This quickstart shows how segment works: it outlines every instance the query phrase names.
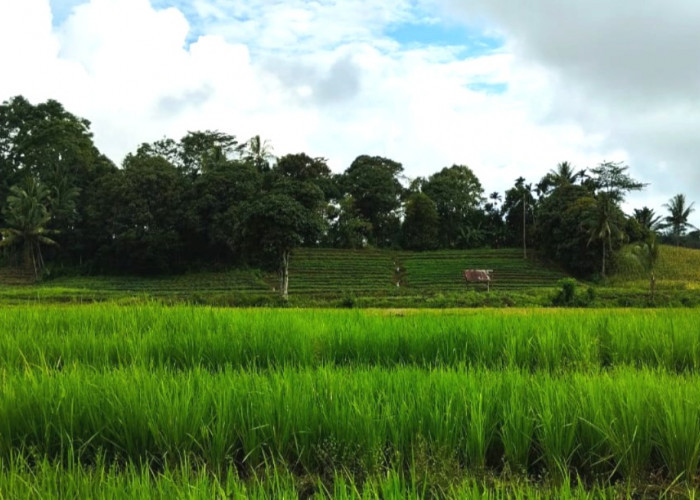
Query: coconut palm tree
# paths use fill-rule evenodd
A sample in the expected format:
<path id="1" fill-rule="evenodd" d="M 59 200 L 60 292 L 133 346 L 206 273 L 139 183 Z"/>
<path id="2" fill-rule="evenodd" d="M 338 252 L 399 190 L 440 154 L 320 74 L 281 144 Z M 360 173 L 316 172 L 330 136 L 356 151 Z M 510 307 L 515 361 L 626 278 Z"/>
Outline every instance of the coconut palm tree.
<path id="1" fill-rule="evenodd" d="M 694 212 L 694 202 L 686 207 L 686 199 L 684 194 L 677 194 L 669 200 L 669 202 L 663 205 L 671 213 L 664 218 L 664 227 L 671 228 L 671 233 L 676 241 L 676 246 L 680 246 L 680 239 L 685 233 L 688 228 L 698 229 L 688 222 L 689 215 Z"/>
<path id="2" fill-rule="evenodd" d="M 544 177 L 538 185 L 538 187 L 541 191 L 546 192 L 553 188 L 557 188 L 575 184 L 579 179 L 583 179 L 586 175 L 586 170 L 584 169 L 577 171 L 574 168 L 567 160 L 558 164 L 556 168 L 549 171 Z"/>
<path id="3" fill-rule="evenodd" d="M 267 140 L 262 140 L 260 135 L 255 135 L 245 143 L 243 157 L 253 163 L 259 171 L 263 172 L 269 170 L 270 161 L 274 159 L 274 155 L 272 153 L 273 148 Z"/>
<path id="4" fill-rule="evenodd" d="M 655 268 L 659 255 L 659 246 L 657 241 L 657 237 L 655 233 L 651 233 L 644 241 L 636 242 L 631 249 L 631 254 L 639 263 L 645 271 L 649 273 L 650 287 L 650 297 L 653 302 L 655 298 L 655 289 L 656 285 Z"/>
<path id="5" fill-rule="evenodd" d="M 643 227 L 652 232 L 656 232 L 663 227 L 662 216 L 656 214 L 654 210 L 649 208 L 645 206 L 641 209 L 634 209 L 633 218 Z"/>
<path id="6" fill-rule="evenodd" d="M 606 278 L 606 273 L 608 257 L 613 251 L 615 241 L 619 242 L 624 239 L 624 232 L 622 228 L 624 221 L 624 216 L 615 202 L 614 197 L 606 192 L 600 192 L 594 197 L 585 197 L 578 200 L 573 208 L 581 213 L 582 218 L 581 223 L 582 228 L 586 228 L 589 236 L 588 245 L 598 241 L 602 244 L 601 265 L 601 277 Z"/>
<path id="7" fill-rule="evenodd" d="M 6 206 L 3 211 L 8 228 L 0 229 L 1 238 L 0 247 L 22 246 L 22 260 L 25 267 L 33 270 L 37 279 L 44 265 L 41 249 L 41 244 L 54 246 L 58 244 L 47 235 L 53 232 L 45 228 L 51 217 L 46 205 L 50 192 L 38 181 L 32 177 L 27 177 L 23 184 L 11 187 Z"/>

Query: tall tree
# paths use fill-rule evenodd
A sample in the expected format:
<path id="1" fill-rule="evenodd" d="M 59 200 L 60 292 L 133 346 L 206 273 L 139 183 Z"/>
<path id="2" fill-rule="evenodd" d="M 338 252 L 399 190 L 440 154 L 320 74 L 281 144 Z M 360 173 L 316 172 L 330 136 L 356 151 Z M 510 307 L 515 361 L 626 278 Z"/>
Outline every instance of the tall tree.
<path id="1" fill-rule="evenodd" d="M 304 242 L 312 234 L 319 238 L 322 231 L 322 219 L 318 213 L 308 209 L 289 195 L 275 192 L 269 192 L 254 200 L 245 204 L 242 210 L 242 215 L 238 230 L 241 236 L 249 246 L 249 251 L 258 253 L 265 257 L 277 267 L 280 281 L 280 294 L 285 301 L 288 297 L 289 279 L 289 265 L 293 250 Z"/>
<path id="2" fill-rule="evenodd" d="M 584 169 L 577 171 L 567 160 L 558 164 L 556 168 L 549 171 L 542 179 L 538 185 L 538 189 L 545 193 L 553 189 L 559 188 L 572 185 L 586 177 L 586 170 Z"/>
<path id="3" fill-rule="evenodd" d="M 41 244 L 55 246 L 56 242 L 47 235 L 51 232 L 45 227 L 52 217 L 47 208 L 49 192 L 39 181 L 32 177 L 27 177 L 21 185 L 13 186 L 7 199 L 7 204 L 3 211 L 8 227 L 0 229 L 0 247 L 22 246 L 22 264 L 28 269 L 32 269 L 37 279 L 45 265 L 41 250 Z"/>
<path id="4" fill-rule="evenodd" d="M 673 197 L 663 206 L 668 209 L 669 213 L 664 219 L 664 227 L 671 228 L 671 233 L 677 246 L 680 246 L 681 237 L 684 235 L 688 228 L 697 228 L 688 222 L 689 215 L 694 212 L 694 203 L 687 205 L 686 199 L 684 194 L 678 194 Z"/>
<path id="5" fill-rule="evenodd" d="M 659 255 L 659 248 L 657 235 L 652 231 L 648 231 L 646 237 L 642 240 L 638 241 L 631 245 L 631 255 L 649 275 L 650 297 L 652 302 L 654 301 L 656 284 L 655 268 Z"/>
<path id="6" fill-rule="evenodd" d="M 634 209 L 633 218 L 644 228 L 649 231 L 655 232 L 661 229 L 663 225 L 662 216 L 657 215 L 653 209 L 646 206 L 640 209 Z"/>
<path id="7" fill-rule="evenodd" d="M 413 250 L 431 250 L 437 248 L 438 244 L 438 225 L 439 217 L 436 206 L 432 199 L 423 193 L 415 193 L 408 198 L 405 207 L 405 216 L 402 227 L 403 248 Z"/>
<path id="8" fill-rule="evenodd" d="M 579 209 L 581 216 L 581 228 L 589 234 L 588 246 L 597 241 L 601 246 L 601 277 L 606 278 L 607 265 L 609 258 L 616 246 L 620 246 L 625 237 L 624 229 L 625 218 L 613 196 L 604 191 L 593 197 L 585 197 L 578 200 L 574 208 Z"/>
<path id="9" fill-rule="evenodd" d="M 483 189 L 479 180 L 471 169 L 464 165 L 452 165 L 430 176 L 423 186 L 423 192 L 435 202 L 439 217 L 439 239 L 442 247 L 450 248 L 468 245 L 467 241 L 475 242 L 473 238 L 464 238 L 464 234 L 473 234 L 481 218 L 476 216 L 480 205 L 483 201 Z"/>
<path id="10" fill-rule="evenodd" d="M 626 194 L 631 191 L 637 191 L 642 189 L 647 185 L 631 178 L 627 172 L 629 167 L 619 162 L 604 162 L 595 167 L 590 169 L 592 183 L 595 188 L 595 192 L 592 199 L 585 198 L 579 201 L 580 206 L 589 208 L 584 211 L 590 236 L 589 244 L 597 241 L 601 243 L 601 275 L 605 279 L 607 259 L 615 249 L 614 242 L 623 240 L 626 234 L 624 232 L 625 218 L 620 208 L 620 204 L 624 201 Z"/>
<path id="11" fill-rule="evenodd" d="M 244 159 L 251 162 L 257 169 L 260 173 L 264 173 L 270 170 L 270 163 L 274 160 L 273 149 L 270 143 L 266 140 L 261 139 L 260 135 L 255 135 L 246 142 L 242 151 Z"/>
<path id="12" fill-rule="evenodd" d="M 526 184 L 524 177 L 519 177 L 512 188 L 507 191 L 502 211 L 505 217 L 507 244 L 515 246 L 518 242 L 523 248 L 523 254 L 525 259 L 527 256 L 528 238 L 532 239 L 532 228 L 534 224 L 534 219 L 535 199 L 532 193 L 532 188 L 531 184 Z"/>
<path id="13" fill-rule="evenodd" d="M 535 228 L 535 239 L 539 248 L 545 256 L 560 263 L 570 272 L 579 276 L 586 276 L 594 272 L 598 267 L 596 253 L 589 243 L 589 236 L 582 225 L 585 216 L 577 203 L 580 198 L 593 198 L 593 193 L 588 187 L 577 184 L 560 186 L 548 192 L 538 201 L 538 212 Z"/>
<path id="14" fill-rule="evenodd" d="M 355 201 L 355 206 L 363 219 L 371 223 L 373 233 L 371 238 L 373 243 L 379 246 L 389 246 L 396 242 L 400 228 L 400 224 L 397 211 L 400 207 L 404 190 L 398 178 L 403 169 L 401 164 L 392 160 L 377 156 L 362 155 L 356 158 L 341 178 L 341 182 L 344 193 L 352 196 Z"/>
<path id="15" fill-rule="evenodd" d="M 329 212 L 330 226 L 327 238 L 327 242 L 333 247 L 340 248 L 361 248 L 366 245 L 372 232 L 372 228 L 371 223 L 363 218 L 360 214 L 355 205 L 355 201 L 350 194 L 340 200 L 337 208 L 329 204 Z"/>
<path id="16" fill-rule="evenodd" d="M 230 263 L 241 260 L 243 256 L 242 242 L 237 238 L 235 228 L 240 222 L 242 205 L 261 195 L 263 184 L 263 175 L 256 166 L 247 161 L 233 160 L 207 170 L 194 182 L 188 201 L 188 211 L 193 212 L 187 219 L 189 227 L 185 236 L 191 261 L 198 258 Z"/>
<path id="17" fill-rule="evenodd" d="M 105 268 L 114 271 L 150 274 L 181 270 L 185 264 L 183 238 L 186 207 L 184 197 L 186 182 L 180 171 L 164 158 L 157 156 L 150 157 L 138 155 L 128 155 L 121 170 L 105 178 L 101 191 L 101 200 L 95 205 L 96 219 L 103 221 L 101 246 L 96 253 L 100 264 Z"/>
<path id="18" fill-rule="evenodd" d="M 619 204 L 624 201 L 626 194 L 632 191 L 638 191 L 643 189 L 648 184 L 637 181 L 630 177 L 628 173 L 629 167 L 620 162 L 603 162 L 596 167 L 590 169 L 592 183 L 597 192 L 605 192 L 613 203 Z"/>
<path id="19" fill-rule="evenodd" d="M 93 235 L 84 228 L 88 223 L 87 202 L 94 189 L 94 183 L 102 176 L 116 168 L 94 145 L 89 121 L 74 115 L 66 110 L 58 101 L 50 100 L 35 105 L 19 95 L 0 105 L 0 206 L 4 206 L 11 186 L 21 183 L 26 176 L 38 178 L 50 193 L 52 218 L 48 224 L 49 228 L 58 231 L 57 238 L 61 245 L 63 259 L 79 258 L 90 247 Z M 6 225 L 0 215 L 0 226 Z"/>

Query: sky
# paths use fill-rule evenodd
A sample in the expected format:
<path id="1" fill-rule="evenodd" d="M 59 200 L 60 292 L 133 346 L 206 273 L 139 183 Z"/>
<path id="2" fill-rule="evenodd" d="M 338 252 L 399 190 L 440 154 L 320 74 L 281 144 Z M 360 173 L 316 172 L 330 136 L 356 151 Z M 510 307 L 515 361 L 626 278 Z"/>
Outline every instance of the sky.
<path id="1" fill-rule="evenodd" d="M 91 120 L 96 146 L 117 164 L 141 143 L 168 137 L 178 139 L 191 130 L 221 130 L 243 141 L 257 134 L 271 142 L 276 155 L 301 152 L 326 158 L 333 171 L 342 173 L 359 154 L 382 155 L 403 163 L 406 177 L 428 176 L 451 164 L 467 164 L 479 178 L 487 193 L 507 190 L 519 175 L 534 183 L 563 160 L 583 169 L 607 161 L 623 161 L 634 178 L 650 184 L 643 192 L 629 196 L 625 209 L 648 206 L 663 214 L 663 204 L 679 192 L 699 204 L 690 221 L 700 227 L 700 27 L 700 3 L 696 0 L 589 0 L 585 2 L 491 0 L 0 0 L 0 102 L 21 94 L 36 104 L 52 97 L 74 114 Z"/>

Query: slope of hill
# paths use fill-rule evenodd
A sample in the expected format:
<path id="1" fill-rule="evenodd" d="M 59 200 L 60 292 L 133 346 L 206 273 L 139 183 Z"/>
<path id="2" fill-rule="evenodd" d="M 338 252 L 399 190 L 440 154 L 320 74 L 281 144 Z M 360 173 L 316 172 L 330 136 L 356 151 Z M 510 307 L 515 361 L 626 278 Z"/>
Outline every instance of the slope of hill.
<path id="1" fill-rule="evenodd" d="M 402 253 L 399 257 L 405 269 L 405 283 L 408 287 L 419 290 L 444 291 L 457 291 L 465 288 L 466 284 L 462 275 L 463 269 L 492 269 L 492 290 L 513 290 L 555 286 L 558 280 L 567 276 L 563 272 L 544 265 L 534 260 L 524 259 L 521 250 L 509 249 L 500 249 L 496 250 L 484 249 L 465 251 L 443 251 L 419 253 Z M 472 284 L 470 289 L 480 286 Z"/>
<path id="2" fill-rule="evenodd" d="M 660 245 L 658 259 L 654 267 L 657 287 L 662 288 L 700 289 L 700 250 L 666 245 Z M 644 269 L 637 259 L 632 256 L 629 251 L 624 251 L 618 263 L 618 270 L 611 283 L 618 286 L 648 286 L 649 272 Z"/>
<path id="3" fill-rule="evenodd" d="M 291 258 L 289 290 L 290 297 L 322 302 L 336 300 L 348 295 L 359 297 L 418 297 L 472 290 L 481 291 L 486 288 L 482 285 L 465 283 L 461 273 L 466 268 L 493 270 L 493 291 L 518 291 L 553 287 L 566 274 L 533 260 L 524 260 L 519 250 L 509 249 L 489 250 L 414 252 L 369 249 L 357 250 L 303 248 L 295 251 Z M 275 303 L 278 282 L 275 274 L 252 269 L 238 269 L 222 272 L 205 272 L 166 277 L 92 276 L 60 277 L 29 286 L 21 286 L 16 282 L 0 282 L 0 300 L 17 303 L 30 300 L 47 301 L 74 301 L 147 299 L 154 298 L 176 302 L 184 301 L 224 305 L 256 305 Z"/>
<path id="4" fill-rule="evenodd" d="M 558 280 L 567 275 L 533 260 L 523 259 L 521 251 L 512 249 L 492 249 L 415 252 L 376 250 L 300 249 L 295 254 L 290 266 L 290 294 L 299 293 L 318 295 L 330 294 L 337 295 L 348 292 L 360 295 L 454 292 L 469 289 L 484 289 L 483 285 L 471 284 L 467 286 L 462 275 L 463 269 L 493 269 L 493 290 L 514 290 L 555 286 Z"/>

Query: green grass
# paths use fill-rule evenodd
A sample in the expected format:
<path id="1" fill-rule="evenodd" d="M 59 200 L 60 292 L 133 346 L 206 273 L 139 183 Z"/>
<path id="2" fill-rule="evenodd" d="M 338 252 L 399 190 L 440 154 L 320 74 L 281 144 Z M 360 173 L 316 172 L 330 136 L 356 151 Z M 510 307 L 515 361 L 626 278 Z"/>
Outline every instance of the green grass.
<path id="1" fill-rule="evenodd" d="M 696 290 L 700 287 L 700 250 L 664 245 L 660 245 L 659 250 L 659 256 L 654 268 L 658 289 L 668 288 L 672 289 L 676 288 Z M 636 286 L 644 288 L 649 288 L 649 273 L 643 269 L 637 260 L 630 256 L 627 252 L 623 252 L 618 264 L 618 272 L 611 282 L 618 286 Z"/>
<path id="2" fill-rule="evenodd" d="M 14 499 L 89 498 L 131 499 L 138 498 L 210 499 L 215 498 L 254 499 L 296 499 L 300 498 L 350 500 L 388 500 L 433 498 L 437 496 L 444 498 L 497 500 L 504 499 L 616 499 L 631 495 L 633 489 L 624 486 L 612 487 L 576 485 L 538 485 L 525 481 L 510 481 L 493 478 L 487 480 L 471 478 L 450 486 L 433 490 L 425 486 L 427 476 L 408 475 L 393 470 L 378 476 L 368 478 L 360 484 L 350 475 L 337 474 L 330 478 L 309 475 L 301 485 L 293 474 L 284 468 L 275 468 L 272 472 L 241 479 L 233 468 L 221 477 L 213 476 L 205 470 L 195 471 L 186 465 L 154 474 L 149 468 L 130 465 L 122 470 L 99 463 L 94 469 L 74 465 L 67 467 L 44 460 L 29 464 L 21 458 L 10 461 L 0 473 L 0 495 Z M 695 492 L 686 488 L 673 488 L 672 493 L 690 496 Z"/>
<path id="3" fill-rule="evenodd" d="M 679 376 L 658 371 L 619 369 L 608 373 L 530 374 L 512 370 L 494 371 L 454 369 L 380 368 L 321 368 L 257 373 L 226 369 L 217 374 L 197 369 L 178 373 L 140 368 L 101 372 L 92 369 L 68 368 L 59 373 L 38 372 L 6 374 L 0 406 L 0 455 L 5 460 L 24 450 L 63 464 L 73 459 L 89 466 L 101 457 L 108 464 L 132 463 L 157 469 L 178 467 L 185 461 L 221 474 L 232 465 L 244 476 L 267 467 L 270 460 L 288 464 L 301 471 L 325 475 L 348 470 L 358 477 L 394 469 L 408 471 L 437 460 L 457 479 L 483 469 L 497 474 L 505 464 L 516 471 L 524 465 L 520 459 L 511 463 L 504 450 L 504 403 L 516 398 L 523 404 L 514 411 L 532 418 L 532 424 L 519 424 L 523 433 L 534 431 L 516 454 L 530 458 L 526 471 L 532 475 L 543 474 L 557 481 L 571 476 L 594 480 L 603 475 L 629 481 L 696 479 L 699 451 L 700 427 L 696 424 L 676 432 L 687 423 L 700 421 L 700 376 Z"/>
<path id="4" fill-rule="evenodd" d="M 231 309 L 149 306 L 125 307 L 105 304 L 89 306 L 25 306 L 0 309 L 0 366 L 13 369 L 42 368 L 77 365 L 101 368 L 130 366 L 220 370 L 225 367 L 265 369 L 328 366 L 391 366 L 443 367 L 506 368 L 557 373 L 578 370 L 593 370 L 613 366 L 659 368 L 672 372 L 694 372 L 700 369 L 699 311 L 692 309 L 658 310 L 533 310 L 527 309 L 453 310 L 416 312 L 406 311 Z"/>
<path id="5" fill-rule="evenodd" d="M 445 310 L 439 311 L 222 309 L 187 307 L 93 305 L 81 306 L 8 307 L 0 310 L 0 496 L 185 496 L 389 498 L 414 497 L 612 497 L 652 494 L 694 495 L 700 480 L 700 348 L 697 328 L 700 312 L 693 310 Z"/>

